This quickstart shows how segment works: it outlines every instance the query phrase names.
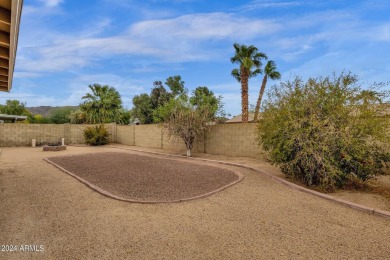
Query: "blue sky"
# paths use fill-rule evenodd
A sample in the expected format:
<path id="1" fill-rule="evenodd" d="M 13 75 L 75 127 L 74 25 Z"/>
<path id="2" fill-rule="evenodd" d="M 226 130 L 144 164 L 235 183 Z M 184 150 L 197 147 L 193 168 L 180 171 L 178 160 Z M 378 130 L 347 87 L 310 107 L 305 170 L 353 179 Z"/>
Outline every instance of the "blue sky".
<path id="1" fill-rule="evenodd" d="M 334 71 L 351 71 L 358 75 L 364 84 L 390 81 L 390 5 L 388 0 L 364 1 L 335 0 L 301 1 L 250 0 L 246 1 L 226 0 L 73 0 L 24 0 L 12 93 L 0 92 L 0 104 L 9 99 L 18 99 L 30 106 L 49 105 L 53 106 L 78 105 L 82 97 L 88 90 L 88 85 L 95 83 L 107 84 L 116 88 L 121 93 L 125 108 L 131 108 L 133 96 L 145 92 L 149 93 L 155 80 L 165 81 L 168 76 L 181 75 L 186 87 L 191 91 L 198 86 L 208 86 L 216 95 L 222 95 L 226 111 L 233 115 L 240 114 L 240 84 L 229 74 L 236 65 L 230 64 L 230 58 L 233 54 L 233 43 L 254 45 L 276 63 L 284 81 L 293 79 L 296 74 L 304 78 L 330 75 Z M 250 80 L 249 102 L 255 104 L 262 76 Z M 269 82 L 269 86 L 278 82 Z"/>

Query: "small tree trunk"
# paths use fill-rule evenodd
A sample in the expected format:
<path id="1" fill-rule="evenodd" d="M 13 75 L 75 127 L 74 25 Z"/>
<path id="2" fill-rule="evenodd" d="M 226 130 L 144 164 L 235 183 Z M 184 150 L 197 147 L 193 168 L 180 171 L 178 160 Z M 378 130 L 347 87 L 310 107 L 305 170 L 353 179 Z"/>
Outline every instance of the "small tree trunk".
<path id="1" fill-rule="evenodd" d="M 192 156 L 192 152 L 191 149 L 187 149 L 187 157 L 191 157 Z"/>
<path id="2" fill-rule="evenodd" d="M 257 122 L 260 108 L 261 103 L 267 81 L 267 75 L 264 75 L 264 76 L 260 90 L 259 95 L 255 109 L 254 122 Z"/>

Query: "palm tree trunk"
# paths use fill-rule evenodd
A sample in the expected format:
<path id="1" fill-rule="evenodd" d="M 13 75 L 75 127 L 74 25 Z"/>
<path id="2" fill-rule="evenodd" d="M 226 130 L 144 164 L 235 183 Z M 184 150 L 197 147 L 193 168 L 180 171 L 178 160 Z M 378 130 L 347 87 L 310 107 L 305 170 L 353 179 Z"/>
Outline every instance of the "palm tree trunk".
<path id="1" fill-rule="evenodd" d="M 242 121 L 243 123 L 247 123 L 248 121 L 248 77 L 249 79 L 247 71 L 243 68 L 241 68 L 241 83 L 242 107 Z"/>
<path id="2" fill-rule="evenodd" d="M 265 89 L 267 81 L 267 75 L 264 75 L 258 98 L 255 109 L 254 122 L 256 122 L 258 121 L 258 117 L 261 103 L 262 99 Z"/>

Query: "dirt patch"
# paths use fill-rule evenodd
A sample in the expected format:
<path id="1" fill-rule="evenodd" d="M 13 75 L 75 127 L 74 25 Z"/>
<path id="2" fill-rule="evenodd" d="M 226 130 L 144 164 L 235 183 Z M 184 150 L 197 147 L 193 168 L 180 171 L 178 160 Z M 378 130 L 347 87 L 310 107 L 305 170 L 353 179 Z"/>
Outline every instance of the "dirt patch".
<path id="1" fill-rule="evenodd" d="M 390 188 L 390 173 L 386 174 L 388 175 L 383 175 L 377 176 L 376 181 L 382 185 L 383 186 L 388 188 L 389 190 Z"/>
<path id="2" fill-rule="evenodd" d="M 331 194 L 333 196 L 350 201 L 361 204 L 371 207 L 380 209 L 390 211 L 390 175 L 379 175 L 373 179 L 366 181 L 368 182 L 357 183 L 355 187 L 348 187 L 342 190 L 339 190 Z"/>
<path id="3" fill-rule="evenodd" d="M 213 192 L 236 182 L 240 179 L 238 174 L 232 171 L 214 166 L 204 165 L 191 161 L 187 161 L 164 158 L 156 156 L 147 156 L 124 153 L 112 152 L 108 153 L 90 154 L 73 156 L 53 157 L 49 158 L 50 161 L 103 190 L 118 197 L 132 201 L 147 202 L 173 202 L 185 200 L 202 196 Z"/>

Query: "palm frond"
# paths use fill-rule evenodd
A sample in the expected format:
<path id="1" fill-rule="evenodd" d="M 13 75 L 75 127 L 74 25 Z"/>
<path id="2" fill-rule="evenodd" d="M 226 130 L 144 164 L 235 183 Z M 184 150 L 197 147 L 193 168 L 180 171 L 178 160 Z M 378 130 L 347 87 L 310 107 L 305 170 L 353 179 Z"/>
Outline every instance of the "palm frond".
<path id="1" fill-rule="evenodd" d="M 239 82 L 241 82 L 241 78 L 239 70 L 236 68 L 232 70 L 231 75 Z"/>
<path id="2" fill-rule="evenodd" d="M 281 76 L 280 72 L 276 71 L 276 64 L 273 60 L 269 60 L 265 66 L 264 71 L 266 76 L 270 78 L 271 79 L 275 80 L 276 79 L 280 79 L 281 77 Z"/>

